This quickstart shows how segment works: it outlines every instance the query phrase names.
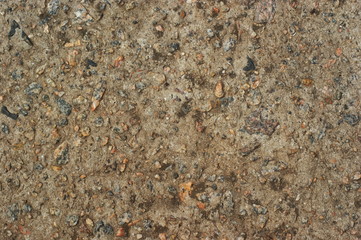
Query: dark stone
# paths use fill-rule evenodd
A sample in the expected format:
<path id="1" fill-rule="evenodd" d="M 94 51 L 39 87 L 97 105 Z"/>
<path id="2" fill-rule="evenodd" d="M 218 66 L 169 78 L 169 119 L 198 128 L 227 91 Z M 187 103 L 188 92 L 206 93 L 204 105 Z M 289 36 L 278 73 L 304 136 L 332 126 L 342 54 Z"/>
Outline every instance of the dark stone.
<path id="1" fill-rule="evenodd" d="M 34 82 L 30 84 L 24 91 L 25 94 L 32 96 L 36 96 L 41 92 L 43 88 L 42 87 L 39 83 Z"/>
<path id="2" fill-rule="evenodd" d="M 271 189 L 275 191 L 281 191 L 286 185 L 285 181 L 281 178 L 276 177 L 272 177 L 269 182 Z"/>
<path id="3" fill-rule="evenodd" d="M 69 159 L 69 149 L 67 145 L 63 150 L 59 155 L 60 156 L 55 157 L 57 158 L 55 159 L 58 165 L 64 165 L 68 163 Z"/>
<path id="4" fill-rule="evenodd" d="M 20 210 L 18 206 L 18 204 L 12 204 L 9 208 L 8 206 L 8 210 L 7 214 L 10 218 L 12 221 L 16 221 L 18 218 L 19 213 L 20 215 Z"/>
<path id="5" fill-rule="evenodd" d="M 51 0 L 48 4 L 47 9 L 48 7 L 48 13 L 51 15 L 56 15 L 58 12 L 60 5 L 60 1 L 58 0 Z"/>
<path id="6" fill-rule="evenodd" d="M 103 125 L 104 123 L 104 119 L 100 116 L 96 118 L 94 122 L 97 127 L 99 127 Z"/>
<path id="7" fill-rule="evenodd" d="M 253 152 L 261 146 L 261 144 L 259 143 L 253 143 L 251 144 L 241 148 L 240 150 L 240 154 L 243 156 L 247 156 Z"/>
<path id="8" fill-rule="evenodd" d="M 251 114 L 251 115 L 247 117 L 245 123 L 246 123 L 244 128 L 247 133 L 252 134 L 262 134 L 270 136 L 272 135 L 276 128 L 279 124 L 279 122 L 275 120 L 268 120 L 262 119 L 260 111 L 256 111 Z"/>
<path id="9" fill-rule="evenodd" d="M 101 221 L 97 221 L 94 226 L 94 230 L 93 228 L 94 233 L 96 233 L 100 231 L 104 226 L 104 222 L 100 220 Z"/>
<path id="10" fill-rule="evenodd" d="M 170 185 L 167 189 L 168 192 L 174 195 L 178 192 L 177 191 L 175 187 L 171 186 Z"/>
<path id="11" fill-rule="evenodd" d="M 67 118 L 63 118 L 61 119 L 60 119 L 57 125 L 62 127 L 68 125 L 68 119 Z"/>
<path id="12" fill-rule="evenodd" d="M 346 114 L 343 116 L 343 120 L 350 125 L 353 126 L 357 125 L 360 119 L 359 116 L 352 114 Z"/>
<path id="13" fill-rule="evenodd" d="M 153 221 L 148 219 L 147 219 L 143 221 L 143 225 L 145 229 L 146 230 L 150 230 L 153 226 Z"/>
<path id="14" fill-rule="evenodd" d="M 114 234 L 114 230 L 112 226 L 109 224 L 105 224 L 102 228 L 103 233 L 108 235 L 112 235 Z"/>
<path id="15" fill-rule="evenodd" d="M 44 169 L 44 166 L 40 163 L 36 163 L 33 168 L 35 170 L 36 170 L 40 171 Z"/>
<path id="16" fill-rule="evenodd" d="M 3 106 L 1 109 L 1 113 L 14 120 L 17 120 L 18 116 L 18 114 L 16 114 L 9 112 L 9 111 L 6 106 Z"/>
<path id="17" fill-rule="evenodd" d="M 224 107 L 228 107 L 230 103 L 234 101 L 234 98 L 232 97 L 224 97 L 220 99 L 221 102 L 221 106 Z"/>
<path id="18" fill-rule="evenodd" d="M 251 58 L 247 56 L 247 64 L 243 69 L 243 70 L 249 72 L 247 71 L 252 71 L 256 69 L 255 65 L 252 59 Z"/>
<path id="19" fill-rule="evenodd" d="M 172 43 L 169 45 L 170 51 L 170 52 L 174 52 L 179 50 L 180 48 L 180 44 L 178 43 Z"/>
<path id="20" fill-rule="evenodd" d="M 179 118 L 180 117 L 183 117 L 187 115 L 191 110 L 191 106 L 190 106 L 188 101 L 186 102 L 184 102 L 181 107 L 177 114 Z"/>
<path id="21" fill-rule="evenodd" d="M 90 67 L 97 67 L 97 63 L 90 59 L 86 59 L 85 65 L 87 69 L 90 69 Z"/>
<path id="22" fill-rule="evenodd" d="M 26 33 L 23 31 L 22 30 L 21 36 L 22 38 L 28 45 L 33 46 L 33 43 Z"/>
<path id="23" fill-rule="evenodd" d="M 57 100 L 57 104 L 60 111 L 62 113 L 68 116 L 71 114 L 72 110 L 72 106 L 63 99 L 62 98 L 58 98 Z"/>
<path id="24" fill-rule="evenodd" d="M 14 36 L 16 32 L 16 29 L 20 29 L 20 26 L 14 19 L 11 24 L 9 34 L 8 32 L 8 37 L 10 38 Z"/>
<path id="25" fill-rule="evenodd" d="M 108 235 L 112 235 L 114 234 L 114 230 L 113 228 L 110 224 L 106 224 L 101 220 L 99 221 L 97 221 L 94 226 L 93 232 L 96 233 L 101 232 Z"/>
<path id="26" fill-rule="evenodd" d="M 19 80 L 23 78 L 23 72 L 19 70 L 14 70 L 11 74 L 12 79 L 17 80 Z"/>
<path id="27" fill-rule="evenodd" d="M 361 208 L 361 199 L 355 199 L 354 204 L 357 209 Z"/>

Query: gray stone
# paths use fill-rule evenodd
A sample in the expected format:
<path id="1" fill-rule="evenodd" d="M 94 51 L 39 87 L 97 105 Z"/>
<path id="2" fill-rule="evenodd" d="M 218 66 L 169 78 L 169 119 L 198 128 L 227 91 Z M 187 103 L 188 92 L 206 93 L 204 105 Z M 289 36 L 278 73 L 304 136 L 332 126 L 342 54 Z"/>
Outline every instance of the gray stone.
<path id="1" fill-rule="evenodd" d="M 67 102 L 63 99 L 62 98 L 58 98 L 57 101 L 57 105 L 61 113 L 68 116 L 71 114 L 72 110 L 72 106 Z"/>

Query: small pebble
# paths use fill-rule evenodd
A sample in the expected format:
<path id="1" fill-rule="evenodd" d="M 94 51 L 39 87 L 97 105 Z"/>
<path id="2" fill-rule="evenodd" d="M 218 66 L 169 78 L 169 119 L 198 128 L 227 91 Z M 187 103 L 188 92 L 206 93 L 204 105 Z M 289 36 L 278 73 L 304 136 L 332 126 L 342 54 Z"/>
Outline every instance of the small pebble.
<path id="1" fill-rule="evenodd" d="M 38 83 L 34 82 L 30 84 L 24 91 L 25 94 L 32 96 L 36 96 L 40 94 L 43 89 L 41 85 Z"/>
<path id="2" fill-rule="evenodd" d="M 180 44 L 176 42 L 175 43 L 171 43 L 169 46 L 169 51 L 172 53 L 177 51 L 180 50 Z"/>
<path id="3" fill-rule="evenodd" d="M 343 116 L 343 120 L 350 125 L 353 126 L 357 125 L 360 119 L 359 116 L 352 114 L 346 114 Z"/>
<path id="4" fill-rule="evenodd" d="M 9 127 L 4 123 L 2 123 L 1 128 L 2 132 L 6 134 L 9 134 L 10 132 Z"/>
<path id="5" fill-rule="evenodd" d="M 19 115 L 20 114 L 24 116 L 28 116 L 29 112 L 28 111 L 24 109 L 20 109 L 19 111 Z"/>
<path id="6" fill-rule="evenodd" d="M 218 81 L 215 87 L 214 91 L 214 95 L 218 98 L 222 98 L 224 95 L 224 85 L 222 81 Z"/>
<path id="7" fill-rule="evenodd" d="M 100 220 L 101 221 L 97 221 L 94 226 L 94 231 L 95 233 L 100 231 L 103 227 L 104 226 L 104 222 Z"/>
<path id="8" fill-rule="evenodd" d="M 104 119 L 100 116 L 98 117 L 94 120 L 94 124 L 98 127 L 101 127 L 104 123 Z"/>
<path id="9" fill-rule="evenodd" d="M 109 224 L 107 223 L 106 225 L 103 221 L 99 221 L 95 223 L 94 230 L 95 233 L 100 232 L 101 232 L 108 235 L 112 235 L 114 234 L 114 230 L 113 227 Z"/>
<path id="10" fill-rule="evenodd" d="M 153 164 L 155 164 L 155 168 L 160 169 L 162 167 L 160 163 L 158 162 L 160 161 L 157 161 Z"/>
<path id="11" fill-rule="evenodd" d="M 80 132 L 81 136 L 86 137 L 90 135 L 91 129 L 89 127 L 85 127 L 81 129 Z"/>
<path id="12" fill-rule="evenodd" d="M 4 106 L 1 108 L 1 113 L 14 120 L 17 120 L 18 116 L 18 114 L 11 113 L 7 108 L 8 107 Z"/>
<path id="13" fill-rule="evenodd" d="M 68 119 L 66 118 L 61 118 L 58 122 L 58 124 L 57 125 L 62 127 L 68 125 Z"/>
<path id="14" fill-rule="evenodd" d="M 107 223 L 107 224 L 104 225 L 103 230 L 102 230 L 104 234 L 111 235 L 115 234 L 114 233 L 114 230 L 112 226 L 111 225 Z"/>
<path id="15" fill-rule="evenodd" d="M 123 225 L 127 223 L 130 223 L 132 220 L 132 214 L 129 212 L 125 212 L 121 217 L 119 223 L 119 225 Z"/>
<path id="16" fill-rule="evenodd" d="M 28 213 L 32 211 L 32 206 L 28 204 L 24 204 L 23 207 L 24 212 Z"/>
<path id="17" fill-rule="evenodd" d="M 20 213 L 20 210 L 18 204 L 14 203 L 16 204 L 12 204 L 9 208 L 8 206 L 8 210 L 7 214 L 9 218 L 13 221 L 19 220 L 18 219 L 18 217 Z"/>
<path id="18" fill-rule="evenodd" d="M 133 2 L 129 2 L 125 5 L 125 9 L 128 11 L 132 10 L 132 9 L 136 8 L 137 4 L 136 2 L 132 1 Z"/>
<path id="19" fill-rule="evenodd" d="M 302 80 L 302 84 L 307 87 L 312 86 L 313 82 L 313 80 L 309 78 L 306 78 Z"/>
<path id="20" fill-rule="evenodd" d="M 75 215 L 71 215 L 67 217 L 66 221 L 68 225 L 72 227 L 72 226 L 76 226 L 78 224 L 79 220 L 79 216 Z"/>
<path id="21" fill-rule="evenodd" d="M 246 216 L 247 215 L 247 211 L 244 209 L 240 209 L 239 215 L 242 216 Z"/>
<path id="22" fill-rule="evenodd" d="M 89 227 L 93 227 L 94 225 L 93 221 L 89 218 L 86 218 L 86 223 Z"/>
<path id="23" fill-rule="evenodd" d="M 255 65 L 253 61 L 250 57 L 247 56 L 247 65 L 242 69 L 247 72 L 252 71 L 254 71 L 256 69 Z"/>
<path id="24" fill-rule="evenodd" d="M 72 110 L 72 106 L 67 102 L 63 99 L 62 98 L 58 98 L 57 101 L 57 105 L 61 113 L 67 116 L 69 116 L 71 114 Z"/>
<path id="25" fill-rule="evenodd" d="M 267 208 L 266 208 L 262 206 L 261 205 L 253 204 L 253 211 L 258 215 L 264 215 L 268 212 Z"/>
<path id="26" fill-rule="evenodd" d="M 47 6 L 48 12 L 51 15 L 56 15 L 58 12 L 60 5 L 60 1 L 58 0 L 51 0 L 48 4 Z"/>
<path id="27" fill-rule="evenodd" d="M 213 38 L 215 35 L 212 29 L 208 29 L 206 30 L 207 32 L 208 37 Z"/>
<path id="28" fill-rule="evenodd" d="M 95 111 L 99 105 L 102 98 L 106 90 L 103 86 L 102 88 L 102 84 L 98 84 L 96 88 L 94 90 L 92 97 L 91 111 Z"/>
<path id="29" fill-rule="evenodd" d="M 87 69 L 90 69 L 90 67 L 97 67 L 97 63 L 90 59 L 86 59 L 85 65 Z"/>
<path id="30" fill-rule="evenodd" d="M 268 217 L 263 215 L 261 215 L 258 219 L 258 225 L 260 228 L 264 228 L 266 225 L 268 221 Z"/>
<path id="31" fill-rule="evenodd" d="M 116 237 L 122 237 L 126 236 L 126 232 L 124 228 L 122 227 L 118 229 L 116 233 Z"/>
<path id="32" fill-rule="evenodd" d="M 235 39 L 231 38 L 230 38 L 223 44 L 223 48 L 225 52 L 227 52 L 234 49 L 237 41 Z"/>
<path id="33" fill-rule="evenodd" d="M 153 221 L 148 219 L 144 220 L 143 221 L 143 225 L 145 229 L 146 230 L 150 230 L 153 226 Z"/>
<path id="34" fill-rule="evenodd" d="M 146 87 L 146 84 L 141 82 L 137 82 L 135 85 L 136 88 L 141 91 L 142 89 L 143 91 Z"/>
<path id="35" fill-rule="evenodd" d="M 58 165 L 64 165 L 68 163 L 69 159 L 69 150 L 68 143 L 66 142 L 64 142 L 58 146 L 55 150 L 54 152 L 54 156 L 55 160 Z"/>
<path id="36" fill-rule="evenodd" d="M 223 196 L 222 199 L 222 208 L 225 213 L 228 214 L 232 213 L 233 211 L 234 206 L 233 195 L 231 192 L 232 191 L 226 191 Z"/>

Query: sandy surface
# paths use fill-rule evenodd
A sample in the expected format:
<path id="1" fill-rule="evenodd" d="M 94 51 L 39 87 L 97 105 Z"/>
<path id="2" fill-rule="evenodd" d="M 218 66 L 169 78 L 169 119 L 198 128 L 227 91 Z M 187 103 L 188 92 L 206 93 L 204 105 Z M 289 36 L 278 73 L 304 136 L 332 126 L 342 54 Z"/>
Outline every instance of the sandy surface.
<path id="1" fill-rule="evenodd" d="M 205 239 L 266 239 L 328 239 L 361 239 L 360 223 L 361 191 L 361 131 L 361 82 L 361 2 L 357 0 L 278 0 L 147 0 L 20 1 L 0 0 L 0 108 L 0 239 Z"/>

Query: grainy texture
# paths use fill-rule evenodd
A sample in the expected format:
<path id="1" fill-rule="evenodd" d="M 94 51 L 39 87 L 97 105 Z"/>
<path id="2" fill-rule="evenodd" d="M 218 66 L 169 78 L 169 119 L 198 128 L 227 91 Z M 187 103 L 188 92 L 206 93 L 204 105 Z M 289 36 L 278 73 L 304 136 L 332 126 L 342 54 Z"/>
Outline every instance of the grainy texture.
<path id="1" fill-rule="evenodd" d="M 0 239 L 240 239 L 303 239 L 352 240 L 361 239 L 360 224 L 361 191 L 360 187 L 361 111 L 360 14 L 361 2 L 357 0 L 304 0 L 207 0 L 86 0 L 80 1 L 58 0 L 0 0 L 0 108 Z"/>

